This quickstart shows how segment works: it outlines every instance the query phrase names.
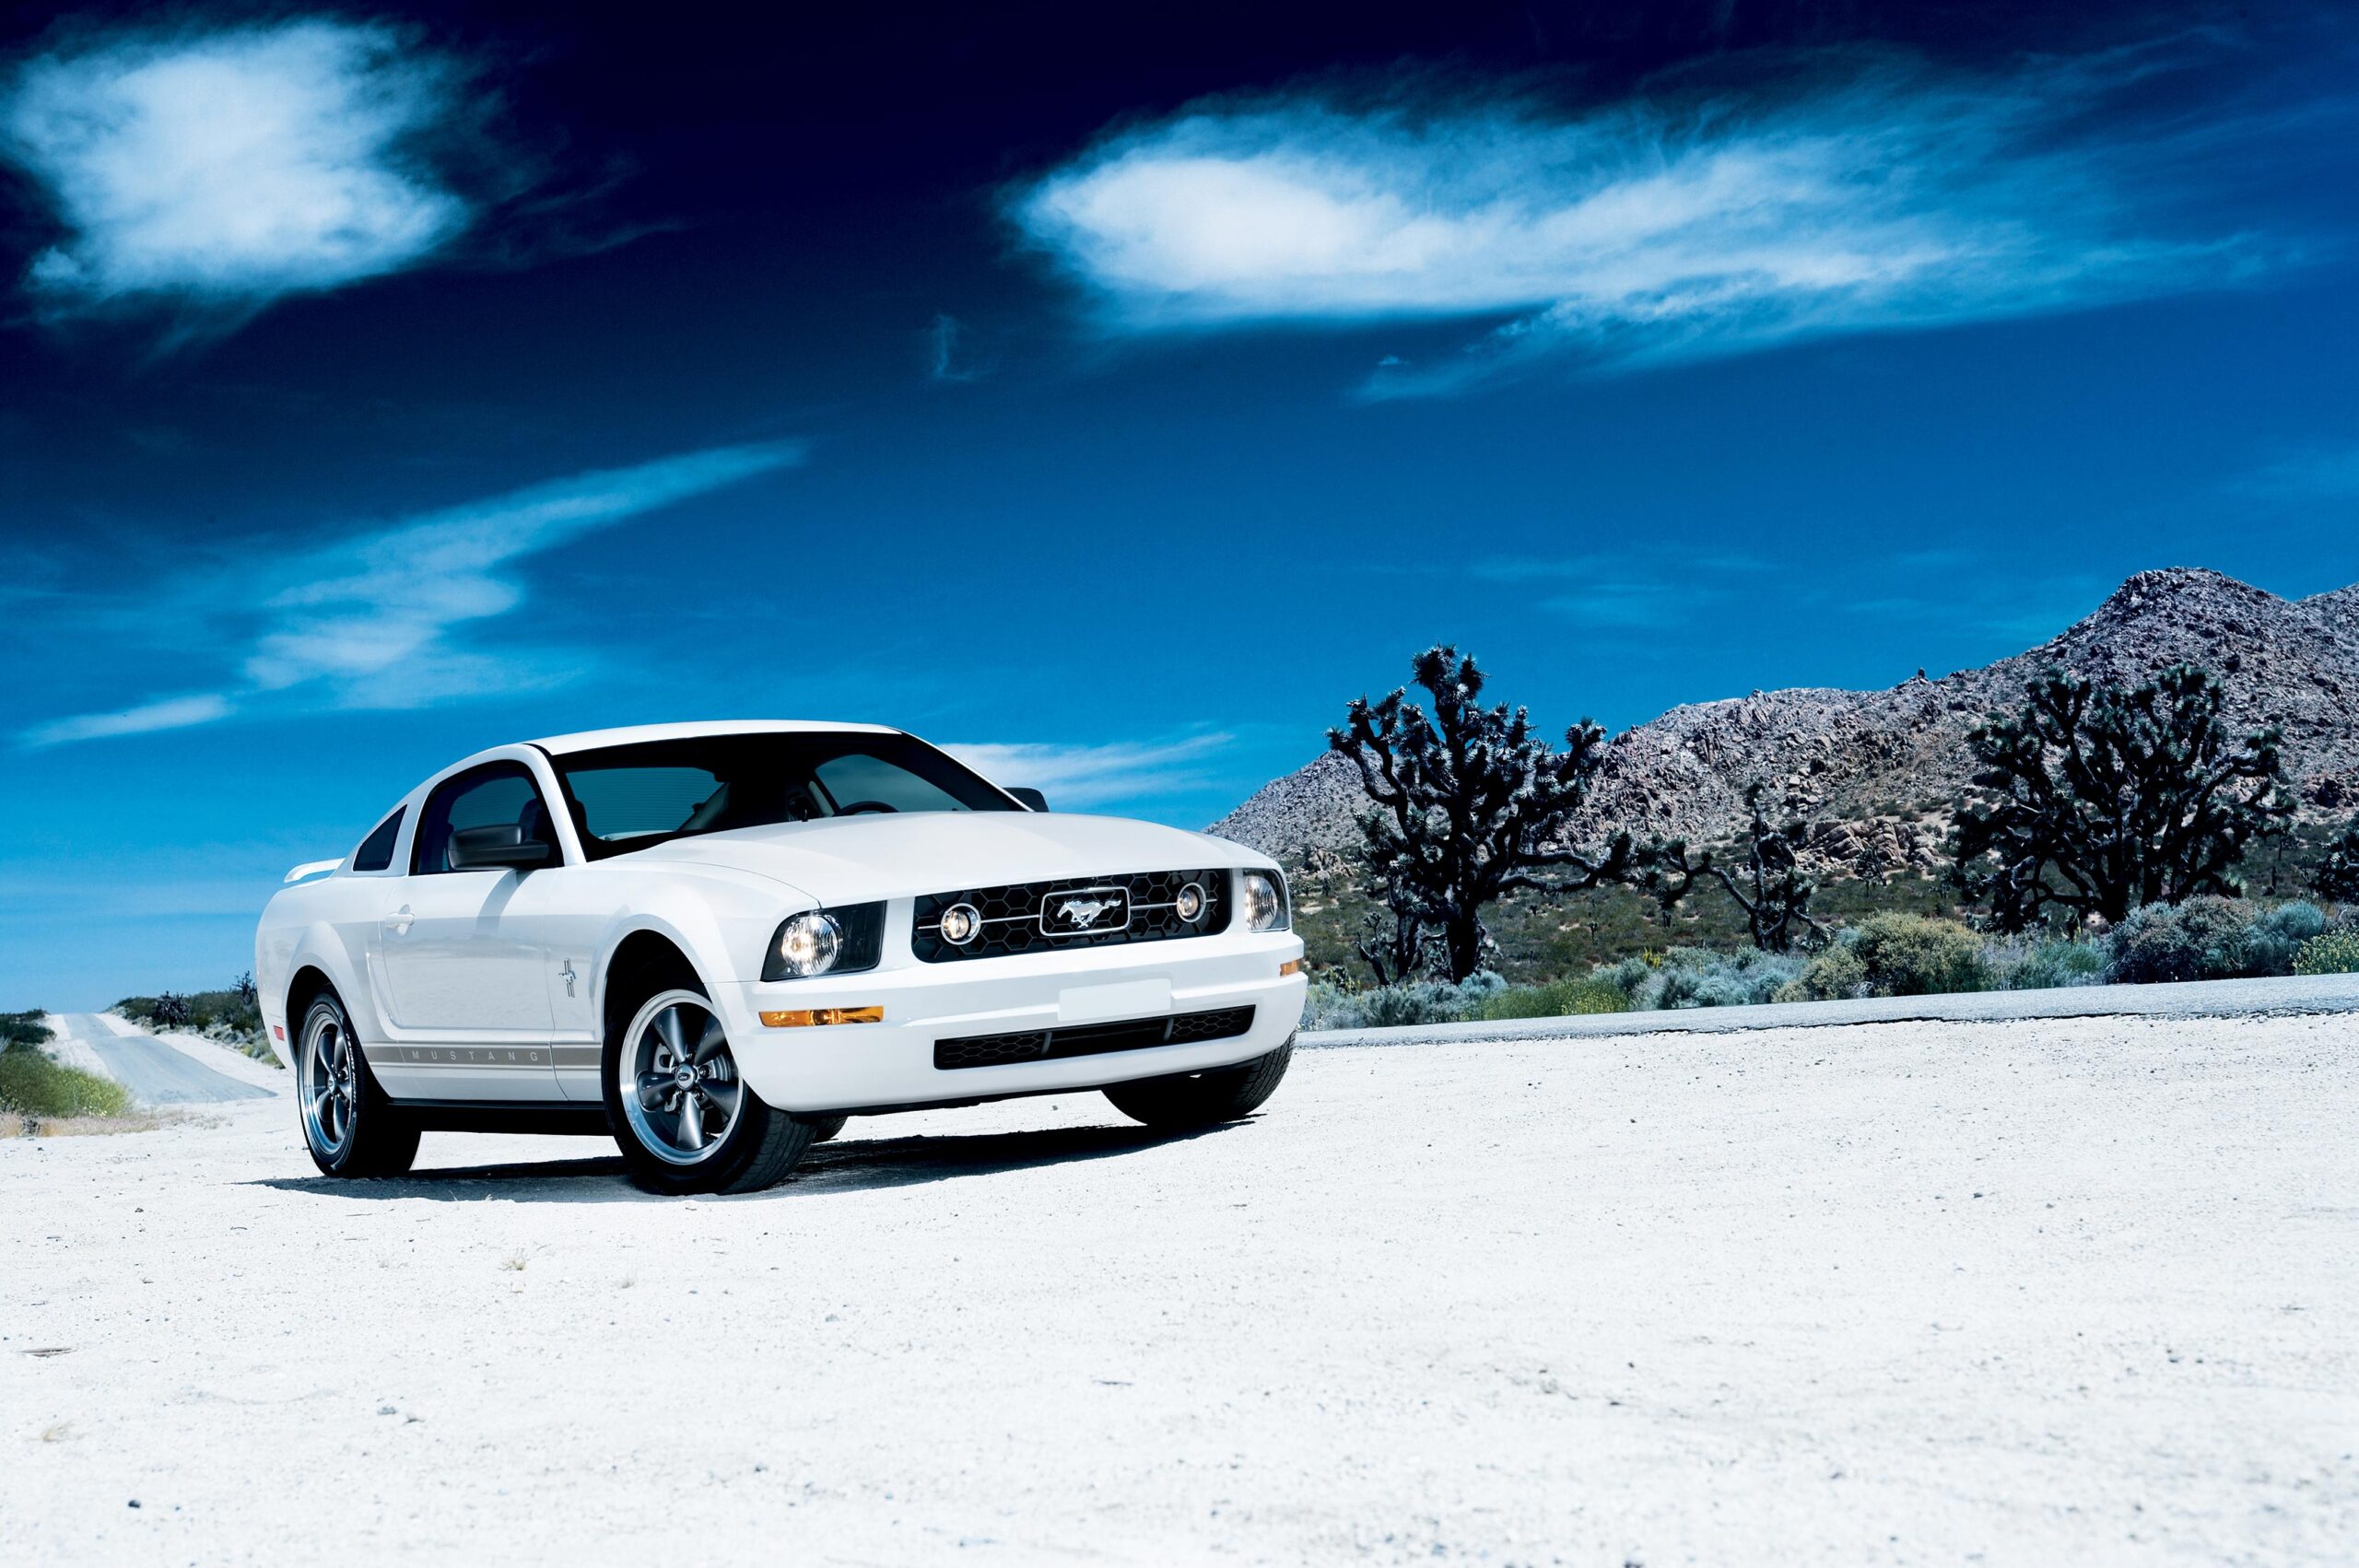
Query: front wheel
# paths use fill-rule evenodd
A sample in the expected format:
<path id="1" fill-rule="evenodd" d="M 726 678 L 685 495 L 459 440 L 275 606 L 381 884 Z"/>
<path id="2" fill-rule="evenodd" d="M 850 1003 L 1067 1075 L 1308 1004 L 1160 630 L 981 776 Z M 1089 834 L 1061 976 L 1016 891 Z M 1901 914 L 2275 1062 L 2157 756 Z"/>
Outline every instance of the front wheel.
<path id="1" fill-rule="evenodd" d="M 1295 1041 L 1292 1036 L 1274 1051 L 1235 1067 L 1146 1080 L 1109 1087 L 1103 1092 L 1117 1109 L 1136 1121 L 1156 1129 L 1181 1129 L 1206 1127 L 1244 1117 L 1267 1101 L 1285 1074 Z"/>
<path id="2" fill-rule="evenodd" d="M 607 1042 L 602 1076 L 609 1124 L 635 1180 L 648 1190 L 668 1194 L 751 1192 L 782 1180 L 815 1140 L 816 1125 L 769 1106 L 742 1082 L 722 1023 L 701 990 L 688 985 L 658 990 L 641 1004 L 626 1028 Z"/>
<path id="3" fill-rule="evenodd" d="M 342 1177 L 398 1176 L 411 1169 L 420 1140 L 420 1129 L 393 1106 L 370 1071 L 343 1005 L 334 992 L 323 992 L 308 1007 L 299 1037 L 297 1082 L 300 1117 L 307 1147 L 318 1168 L 326 1175 Z"/>

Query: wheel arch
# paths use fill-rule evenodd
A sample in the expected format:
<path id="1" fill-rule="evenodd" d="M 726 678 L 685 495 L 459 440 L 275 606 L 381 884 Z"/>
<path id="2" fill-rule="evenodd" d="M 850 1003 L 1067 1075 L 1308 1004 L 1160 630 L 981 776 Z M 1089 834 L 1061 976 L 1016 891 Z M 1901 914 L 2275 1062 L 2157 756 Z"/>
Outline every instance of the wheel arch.
<path id="1" fill-rule="evenodd" d="M 293 1068 L 305 1013 L 322 994 L 334 994 L 349 1014 L 350 1005 L 333 976 L 314 958 L 306 958 L 299 962 L 288 980 L 285 995 L 284 1028 L 286 1039 L 272 1042 L 286 1066 Z"/>
<path id="2" fill-rule="evenodd" d="M 643 979 L 666 974 L 683 975 L 706 986 L 704 977 L 679 934 L 663 927 L 642 925 L 628 930 L 616 942 L 598 977 L 596 1005 L 602 1038 L 608 1038 L 628 1021 L 627 1012 L 644 998 Z"/>

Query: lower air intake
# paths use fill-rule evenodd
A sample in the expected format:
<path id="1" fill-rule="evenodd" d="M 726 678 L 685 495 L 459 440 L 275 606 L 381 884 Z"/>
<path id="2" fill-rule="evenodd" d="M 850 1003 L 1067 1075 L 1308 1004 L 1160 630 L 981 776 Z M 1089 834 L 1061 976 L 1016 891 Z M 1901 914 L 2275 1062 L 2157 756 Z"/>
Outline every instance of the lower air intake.
<path id="1" fill-rule="evenodd" d="M 1250 1005 L 1150 1019 L 1064 1026 L 1050 1029 L 941 1039 L 934 1044 L 933 1064 L 937 1070 L 952 1070 L 1104 1054 L 1178 1043 L 1194 1043 L 1242 1036 L 1251 1029 L 1256 1009 Z"/>

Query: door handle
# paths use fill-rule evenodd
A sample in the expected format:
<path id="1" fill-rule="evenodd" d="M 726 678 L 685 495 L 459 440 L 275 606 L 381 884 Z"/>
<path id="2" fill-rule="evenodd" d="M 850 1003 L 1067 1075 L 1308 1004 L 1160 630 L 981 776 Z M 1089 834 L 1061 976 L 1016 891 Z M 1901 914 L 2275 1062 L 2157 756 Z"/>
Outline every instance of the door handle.
<path id="1" fill-rule="evenodd" d="M 412 925 L 414 918 L 409 906 L 405 905 L 393 914 L 385 918 L 382 923 L 384 928 L 397 934 L 405 934 Z"/>

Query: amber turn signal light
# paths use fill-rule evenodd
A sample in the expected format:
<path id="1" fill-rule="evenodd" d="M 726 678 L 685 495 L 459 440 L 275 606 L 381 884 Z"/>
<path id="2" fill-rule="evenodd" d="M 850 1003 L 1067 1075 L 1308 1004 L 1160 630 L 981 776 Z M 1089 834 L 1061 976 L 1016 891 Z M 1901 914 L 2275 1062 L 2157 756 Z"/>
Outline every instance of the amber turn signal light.
<path id="1" fill-rule="evenodd" d="M 765 1011 L 758 1014 L 761 1023 L 768 1027 L 788 1027 L 879 1023 L 885 1018 L 882 1005 L 787 1011 Z"/>
<path id="2" fill-rule="evenodd" d="M 1279 971 L 1280 977 L 1295 975 L 1303 971 L 1304 960 L 1299 958 L 1282 962 Z"/>

